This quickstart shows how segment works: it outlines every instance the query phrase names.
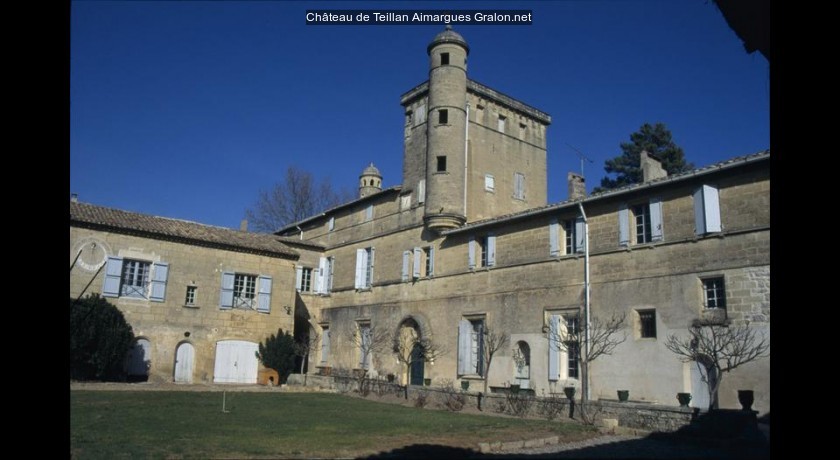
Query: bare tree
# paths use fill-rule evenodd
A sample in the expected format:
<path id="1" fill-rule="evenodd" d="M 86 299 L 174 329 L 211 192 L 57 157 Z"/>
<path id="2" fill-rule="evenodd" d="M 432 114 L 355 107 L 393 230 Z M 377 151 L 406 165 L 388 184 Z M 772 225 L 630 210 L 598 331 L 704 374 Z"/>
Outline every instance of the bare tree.
<path id="1" fill-rule="evenodd" d="M 346 333 L 348 340 L 358 348 L 360 353 L 360 360 L 359 364 L 360 374 L 360 380 L 364 380 L 370 370 L 373 354 L 387 350 L 392 338 L 388 333 L 391 328 L 384 324 L 375 326 L 368 323 L 359 323 L 357 327 L 353 327 Z"/>
<path id="2" fill-rule="evenodd" d="M 289 166 L 286 172 L 285 178 L 276 184 L 269 190 L 261 190 L 253 207 L 246 209 L 245 214 L 253 230 L 261 232 L 273 232 L 286 225 L 298 221 L 355 198 L 353 192 L 347 188 L 336 190 L 328 180 L 318 182 L 311 173 L 293 166 Z"/>
<path id="3" fill-rule="evenodd" d="M 400 383 L 407 385 L 409 369 L 414 359 L 421 359 L 427 362 L 432 362 L 440 356 L 446 353 L 446 349 L 438 344 L 430 337 L 421 337 L 419 333 L 414 327 L 407 326 L 403 326 L 394 331 L 392 342 L 392 349 L 400 365 Z M 414 351 L 419 348 L 419 354 Z"/>
<path id="4" fill-rule="evenodd" d="M 295 351 L 295 355 L 301 358 L 300 374 L 304 374 L 304 367 L 309 358 L 309 354 L 320 349 L 320 334 L 310 329 L 309 335 L 302 338 L 296 341 L 294 349 Z"/>
<path id="5" fill-rule="evenodd" d="M 693 362 L 697 365 L 702 381 L 706 383 L 709 393 L 710 409 L 717 407 L 717 393 L 725 374 L 744 364 L 769 356 L 770 343 L 765 334 L 748 325 L 732 326 L 729 320 L 721 321 L 694 320 L 688 331 L 688 336 L 682 338 L 670 333 L 664 345 L 684 362 Z"/>
<path id="6" fill-rule="evenodd" d="M 505 346 L 509 339 L 509 335 L 503 332 L 499 332 L 489 327 L 485 324 L 482 331 L 483 339 L 483 358 L 486 365 L 483 392 L 487 395 L 490 370 L 493 358 L 497 352 Z"/>
<path id="7" fill-rule="evenodd" d="M 614 313 L 608 318 L 593 317 L 590 321 L 588 332 L 585 321 L 581 328 L 578 324 L 580 316 L 575 316 L 575 321 L 569 328 L 561 317 L 550 321 L 548 335 L 549 345 L 559 351 L 577 354 L 582 373 L 581 384 L 581 398 L 580 413 L 585 423 L 594 423 L 587 411 L 587 390 L 592 381 L 589 373 L 590 363 L 604 355 L 611 355 L 618 346 L 626 340 L 626 332 L 624 328 L 626 313 Z"/>

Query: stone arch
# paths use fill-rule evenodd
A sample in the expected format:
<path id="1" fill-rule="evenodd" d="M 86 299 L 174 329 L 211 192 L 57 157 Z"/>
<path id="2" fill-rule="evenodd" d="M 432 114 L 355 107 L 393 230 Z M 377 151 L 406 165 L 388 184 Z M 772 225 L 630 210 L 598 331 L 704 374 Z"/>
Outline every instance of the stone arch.
<path id="1" fill-rule="evenodd" d="M 195 369 L 195 355 L 196 353 L 194 344 L 189 340 L 182 340 L 176 345 L 175 350 L 173 373 L 173 380 L 177 383 L 193 383 L 193 377 Z"/>
<path id="2" fill-rule="evenodd" d="M 529 388 L 530 378 L 531 349 L 529 344 L 525 341 L 517 341 L 513 348 L 513 382 L 519 384 L 521 388 Z"/>
<path id="3" fill-rule="evenodd" d="M 131 382 L 144 382 L 148 380 L 151 363 L 151 340 L 145 336 L 137 337 L 126 355 L 125 368 L 127 376 L 127 380 Z"/>
<path id="4" fill-rule="evenodd" d="M 718 378 L 712 359 L 708 356 L 704 354 L 699 354 L 694 361 L 687 363 L 690 369 L 691 395 L 692 395 L 691 406 L 696 407 L 702 410 L 706 410 L 710 408 L 717 408 L 718 393 L 710 395 L 709 388 L 713 387 Z"/>

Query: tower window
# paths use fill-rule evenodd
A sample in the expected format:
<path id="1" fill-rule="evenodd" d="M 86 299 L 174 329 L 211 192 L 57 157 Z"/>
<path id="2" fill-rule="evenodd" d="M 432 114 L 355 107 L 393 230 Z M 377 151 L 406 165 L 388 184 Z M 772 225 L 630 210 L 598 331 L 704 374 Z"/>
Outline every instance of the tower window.
<path id="1" fill-rule="evenodd" d="M 441 59 L 441 65 L 449 65 L 449 53 L 441 53 L 440 57 Z"/>
<path id="2" fill-rule="evenodd" d="M 439 117 L 439 124 L 447 124 L 448 122 L 448 110 L 446 109 L 442 109 L 438 111 Z"/>
<path id="3" fill-rule="evenodd" d="M 506 117 L 501 115 L 499 115 L 498 122 L 498 131 L 499 131 L 503 133 L 505 132 L 506 121 Z"/>
<path id="4" fill-rule="evenodd" d="M 437 156 L 437 172 L 445 172 L 446 170 L 446 156 Z"/>

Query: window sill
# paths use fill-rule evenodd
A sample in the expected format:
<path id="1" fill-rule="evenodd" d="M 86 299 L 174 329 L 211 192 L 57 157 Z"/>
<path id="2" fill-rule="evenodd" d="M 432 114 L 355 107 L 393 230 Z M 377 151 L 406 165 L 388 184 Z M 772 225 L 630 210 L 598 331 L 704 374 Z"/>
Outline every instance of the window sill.
<path id="1" fill-rule="evenodd" d="M 468 380 L 483 381 L 485 377 L 475 374 L 470 374 L 466 375 L 462 375 L 459 377 L 463 380 Z"/>
<path id="2" fill-rule="evenodd" d="M 358 292 L 370 292 L 372 291 L 372 287 L 368 286 L 369 287 L 360 288 L 356 288 L 355 291 Z"/>
<path id="3" fill-rule="evenodd" d="M 189 309 L 198 309 L 201 308 L 197 305 L 186 305 L 186 304 L 182 307 Z"/>

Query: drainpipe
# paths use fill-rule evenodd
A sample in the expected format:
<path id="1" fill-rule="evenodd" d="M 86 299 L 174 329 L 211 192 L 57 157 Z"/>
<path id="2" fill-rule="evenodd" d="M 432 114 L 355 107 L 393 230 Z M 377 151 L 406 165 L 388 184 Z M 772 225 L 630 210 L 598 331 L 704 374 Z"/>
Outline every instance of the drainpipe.
<path id="1" fill-rule="evenodd" d="M 584 280 L 585 294 L 585 302 L 584 306 L 585 318 L 585 352 L 586 360 L 584 361 L 585 373 L 583 397 L 588 401 L 590 399 L 589 372 L 590 326 L 590 272 L 589 249 L 588 221 L 581 202 L 577 202 L 584 222 L 584 252 L 585 276 Z"/>
<path id="2" fill-rule="evenodd" d="M 299 225 L 295 225 L 296 229 L 298 229 L 300 236 L 300 240 L 303 240 L 303 232 L 300 226 Z"/>
<path id="3" fill-rule="evenodd" d="M 466 105 L 465 137 L 464 154 L 465 158 L 464 169 L 464 194 L 463 192 L 464 200 L 463 205 L 464 213 L 464 217 L 467 218 L 467 198 L 468 176 L 468 136 L 469 118 L 470 106 L 468 101 Z"/>

